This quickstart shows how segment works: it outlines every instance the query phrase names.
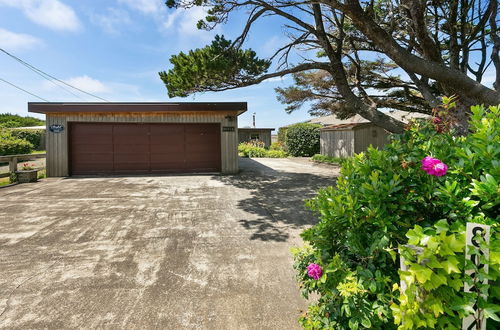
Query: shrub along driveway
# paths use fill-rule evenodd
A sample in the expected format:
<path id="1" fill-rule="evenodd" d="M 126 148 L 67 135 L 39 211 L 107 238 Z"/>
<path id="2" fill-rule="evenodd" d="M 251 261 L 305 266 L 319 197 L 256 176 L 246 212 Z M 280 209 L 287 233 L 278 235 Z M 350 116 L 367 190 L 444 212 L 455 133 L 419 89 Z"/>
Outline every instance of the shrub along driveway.
<path id="1" fill-rule="evenodd" d="M 113 328 L 290 329 L 298 327 L 296 319 L 305 305 L 293 278 L 292 261 L 288 248 L 302 243 L 298 235 L 303 228 L 314 221 L 312 214 L 304 209 L 302 200 L 312 196 L 317 188 L 334 183 L 336 168 L 313 165 L 303 160 L 277 159 L 248 160 L 241 160 L 242 173 L 234 176 L 180 176 L 47 179 L 35 184 L 18 185 L 0 190 L 0 328 L 80 328 L 109 327 Z"/>

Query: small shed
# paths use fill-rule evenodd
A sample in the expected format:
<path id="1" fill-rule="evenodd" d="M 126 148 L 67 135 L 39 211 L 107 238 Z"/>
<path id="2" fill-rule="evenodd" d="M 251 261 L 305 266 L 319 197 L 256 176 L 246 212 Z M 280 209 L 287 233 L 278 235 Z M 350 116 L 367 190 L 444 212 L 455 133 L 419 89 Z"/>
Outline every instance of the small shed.
<path id="1" fill-rule="evenodd" d="M 28 103 L 28 112 L 46 114 L 47 177 L 61 177 L 75 175 L 183 173 L 190 172 L 211 172 L 234 173 L 238 172 L 237 135 L 237 117 L 248 109 L 245 102 L 199 103 L 44 103 Z"/>
<path id="2" fill-rule="evenodd" d="M 351 156 L 356 153 L 365 152 L 370 145 L 380 148 L 387 143 L 389 133 L 382 128 L 371 123 L 351 123 L 349 124 L 344 124 L 327 126 L 322 128 L 320 132 L 320 153 L 324 155 L 343 158 Z"/>
<path id="3" fill-rule="evenodd" d="M 271 145 L 271 132 L 275 130 L 274 128 L 239 128 L 238 131 L 239 143 L 245 142 L 249 142 L 253 140 L 258 140 L 264 142 L 266 149 Z"/>

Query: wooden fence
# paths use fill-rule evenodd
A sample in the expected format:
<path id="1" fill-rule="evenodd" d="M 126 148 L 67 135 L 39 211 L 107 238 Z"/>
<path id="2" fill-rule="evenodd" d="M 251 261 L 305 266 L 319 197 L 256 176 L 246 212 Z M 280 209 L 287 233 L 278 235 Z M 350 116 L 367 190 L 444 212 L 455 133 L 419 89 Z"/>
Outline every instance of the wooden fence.
<path id="1" fill-rule="evenodd" d="M 26 154 L 16 155 L 0 156 L 0 163 L 3 163 L 8 162 L 9 164 L 9 172 L 5 173 L 0 173 L 0 178 L 7 177 L 9 177 L 11 173 L 16 172 L 17 170 L 17 166 L 18 162 L 27 161 L 33 160 L 41 158 L 46 158 L 46 154 L 44 153 L 42 154 Z"/>

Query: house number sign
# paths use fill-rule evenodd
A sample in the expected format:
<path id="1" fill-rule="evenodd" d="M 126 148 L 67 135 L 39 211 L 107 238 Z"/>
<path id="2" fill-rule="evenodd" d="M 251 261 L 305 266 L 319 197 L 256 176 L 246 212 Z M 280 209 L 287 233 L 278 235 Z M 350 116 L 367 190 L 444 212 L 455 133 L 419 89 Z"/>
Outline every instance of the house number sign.
<path id="1" fill-rule="evenodd" d="M 485 248 L 481 248 L 479 243 L 476 237 L 479 236 L 489 245 L 490 237 L 490 226 L 481 224 L 471 223 L 467 223 L 466 228 L 466 251 L 465 258 L 469 260 L 481 270 L 482 270 L 487 274 L 489 271 L 489 263 L 482 264 L 481 259 L 482 255 L 487 261 L 489 258 L 489 249 Z M 478 311 L 478 306 L 474 305 L 473 308 L 476 312 L 475 314 L 463 319 L 462 329 L 466 330 L 473 329 L 477 329 L 486 330 L 486 321 L 483 314 L 482 316 Z M 464 292 L 477 292 L 478 288 L 468 285 L 465 281 L 464 286 Z M 469 253 L 469 246 L 473 246 L 479 249 L 479 255 Z M 474 270 L 466 270 L 466 274 L 470 275 L 473 278 L 477 277 Z M 487 278 L 480 281 L 484 284 L 488 283 Z M 483 294 L 485 301 L 487 297 Z"/>
<path id="2" fill-rule="evenodd" d="M 224 126 L 222 130 L 224 131 L 222 132 L 234 132 L 235 130 L 236 129 L 232 126 Z"/>
<path id="3" fill-rule="evenodd" d="M 59 124 L 54 124 L 49 126 L 49 130 L 54 133 L 59 133 L 63 131 L 64 131 L 64 126 Z"/>

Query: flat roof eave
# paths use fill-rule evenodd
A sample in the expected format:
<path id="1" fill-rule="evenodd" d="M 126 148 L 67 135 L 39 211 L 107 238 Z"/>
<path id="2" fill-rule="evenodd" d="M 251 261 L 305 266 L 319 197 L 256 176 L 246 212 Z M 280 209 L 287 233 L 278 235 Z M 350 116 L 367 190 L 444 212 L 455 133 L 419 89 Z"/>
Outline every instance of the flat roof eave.
<path id="1" fill-rule="evenodd" d="M 171 112 L 206 112 L 219 111 L 223 112 L 234 111 L 239 115 L 247 111 L 247 102 L 28 102 L 28 112 L 47 114 L 54 113 L 87 113 L 91 112 L 98 113 L 116 113 Z"/>
<path id="2" fill-rule="evenodd" d="M 268 130 L 272 131 L 276 129 L 274 128 L 248 128 L 242 127 L 244 128 L 238 128 L 238 130 L 244 130 L 255 131 L 264 130 Z"/>

